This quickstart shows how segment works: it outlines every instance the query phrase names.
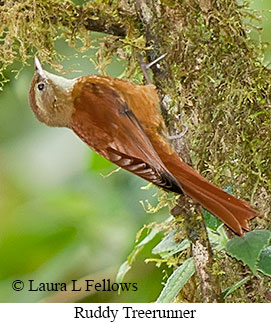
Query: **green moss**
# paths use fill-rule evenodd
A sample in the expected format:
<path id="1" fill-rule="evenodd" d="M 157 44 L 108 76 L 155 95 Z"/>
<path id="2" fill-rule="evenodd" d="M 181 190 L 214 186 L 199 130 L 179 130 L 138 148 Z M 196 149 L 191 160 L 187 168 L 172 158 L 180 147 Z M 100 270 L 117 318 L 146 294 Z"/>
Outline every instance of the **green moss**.
<path id="1" fill-rule="evenodd" d="M 127 36 L 124 40 L 119 41 L 114 37 L 105 35 L 99 45 L 99 49 L 97 55 L 97 64 L 101 71 L 110 63 L 114 53 L 129 61 L 129 69 L 134 68 L 136 62 L 132 54 L 132 47 L 143 49 L 145 42 L 133 26 L 132 22 L 131 13 L 125 6 L 121 6 L 121 1 L 92 1 L 88 2 L 82 6 L 77 6 L 71 1 L 50 0 L 24 1 L 20 0 L 14 1 L 8 0 L 0 4 L 0 88 L 6 80 L 3 73 L 8 66 L 12 65 L 15 61 L 19 61 L 24 65 L 28 64 L 28 58 L 32 59 L 35 54 L 38 55 L 41 61 L 50 65 L 59 71 L 62 67 L 60 62 L 63 57 L 55 50 L 55 41 L 62 38 L 71 46 L 75 47 L 78 51 L 87 51 L 92 45 L 90 42 L 90 31 L 88 30 L 89 20 L 94 21 L 98 20 L 107 27 L 108 31 L 113 33 L 116 26 L 125 26 L 128 31 Z M 93 44 L 93 48 L 97 45 Z"/>
<path id="2" fill-rule="evenodd" d="M 168 35 L 161 35 L 167 43 L 173 68 L 173 74 L 178 88 L 170 89 L 174 99 L 173 109 L 169 113 L 169 119 L 176 123 L 176 106 L 184 124 L 188 127 L 192 151 L 193 164 L 208 178 L 223 187 L 234 183 L 235 194 L 253 202 L 258 200 L 263 186 L 267 193 L 270 202 L 271 174 L 270 160 L 271 156 L 271 147 L 270 142 L 271 132 L 270 121 L 271 117 L 270 100 L 270 72 L 262 64 L 264 45 L 255 43 L 246 36 L 246 27 L 243 22 L 245 17 L 248 17 L 247 9 L 239 6 L 232 0 L 228 0 L 226 6 L 225 1 L 216 1 L 216 7 L 210 12 L 209 16 L 204 15 L 195 2 L 184 1 L 171 12 L 167 9 L 167 14 L 173 17 L 164 17 L 165 30 L 172 32 Z M 270 208 L 266 207 L 262 212 L 270 214 Z M 173 24 L 177 20 L 179 24 Z"/>
<path id="3" fill-rule="evenodd" d="M 4 70 L 8 65 L 12 64 L 15 60 L 19 60 L 26 65 L 28 57 L 33 55 L 34 49 L 37 49 L 41 59 L 57 66 L 54 58 L 57 54 L 54 48 L 54 43 L 57 37 L 64 37 L 71 42 L 73 40 L 78 28 L 73 22 L 76 13 L 74 5 L 67 1 L 63 2 L 57 1 L 32 1 L 29 0 L 25 1 L 5 1 L 4 5 L 0 6 L 0 27 L 1 49 L 0 54 L 1 70 Z"/>
<path id="4" fill-rule="evenodd" d="M 164 44 L 164 50 L 169 53 L 168 57 L 172 70 L 174 82 L 162 91 L 172 97 L 171 108 L 168 112 L 167 118 L 169 128 L 173 130 L 178 126 L 187 128 L 190 145 L 190 154 L 193 164 L 206 178 L 222 187 L 233 184 L 234 194 L 238 197 L 251 201 L 265 217 L 261 219 L 257 218 L 251 221 L 252 226 L 265 227 L 270 226 L 271 198 L 271 147 L 270 143 L 271 133 L 270 122 L 271 118 L 270 99 L 270 71 L 263 66 L 264 44 L 254 42 L 247 37 L 245 20 L 250 22 L 254 18 L 245 6 L 238 6 L 235 0 L 217 1 L 208 14 L 201 11 L 197 1 L 190 1 L 186 0 L 167 7 L 168 2 L 162 7 L 163 11 L 161 15 L 159 36 Z M 270 278 L 266 277 L 262 280 L 252 280 L 234 293 L 228 300 L 232 301 L 264 301 L 267 290 L 262 283 L 270 284 Z M 227 255 L 223 255 L 223 264 L 215 263 L 217 273 L 221 273 L 219 268 L 227 267 L 227 271 L 221 280 L 224 288 L 229 287 L 248 274 L 241 264 L 232 260 Z M 262 285 L 262 294 L 258 297 L 255 291 Z M 187 221 L 189 228 L 198 223 L 191 224 Z M 247 291 L 251 285 L 249 296 Z"/>

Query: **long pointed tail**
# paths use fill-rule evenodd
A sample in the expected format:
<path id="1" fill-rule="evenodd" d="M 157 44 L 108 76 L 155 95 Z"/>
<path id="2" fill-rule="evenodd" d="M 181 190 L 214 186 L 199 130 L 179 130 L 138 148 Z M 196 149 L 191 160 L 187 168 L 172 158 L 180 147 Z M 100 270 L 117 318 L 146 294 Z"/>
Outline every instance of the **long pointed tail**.
<path id="1" fill-rule="evenodd" d="M 243 233 L 242 229 L 249 230 L 248 221 L 258 215 L 257 211 L 254 210 L 249 203 L 238 199 L 231 195 L 223 191 L 223 190 L 207 181 L 192 168 L 180 160 L 181 159 L 174 153 L 163 157 L 163 161 L 167 168 L 171 173 L 180 183 L 185 193 L 201 204 L 202 206 L 220 219 L 234 231 L 241 236 Z"/>

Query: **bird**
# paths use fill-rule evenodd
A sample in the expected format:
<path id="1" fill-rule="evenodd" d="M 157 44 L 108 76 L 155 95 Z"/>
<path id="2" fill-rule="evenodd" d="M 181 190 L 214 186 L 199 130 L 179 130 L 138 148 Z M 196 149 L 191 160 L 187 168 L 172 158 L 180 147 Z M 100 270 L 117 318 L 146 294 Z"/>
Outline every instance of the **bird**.
<path id="1" fill-rule="evenodd" d="M 69 79 L 50 73 L 43 69 L 39 60 L 35 57 L 35 72 L 29 90 L 29 103 L 37 119 L 41 122 L 52 127 L 65 127 L 70 129 L 93 150 L 114 164 L 170 192 L 187 195 L 197 202 L 203 207 L 221 220 L 238 235 L 242 236 L 245 230 L 250 230 L 248 221 L 259 214 L 248 202 L 239 199 L 227 193 L 217 186 L 208 181 L 195 170 L 183 161 L 172 147 L 169 141 L 167 129 L 159 109 L 160 101 L 155 85 L 151 84 L 143 85 L 135 84 L 129 81 L 108 76 L 92 74 Z"/>

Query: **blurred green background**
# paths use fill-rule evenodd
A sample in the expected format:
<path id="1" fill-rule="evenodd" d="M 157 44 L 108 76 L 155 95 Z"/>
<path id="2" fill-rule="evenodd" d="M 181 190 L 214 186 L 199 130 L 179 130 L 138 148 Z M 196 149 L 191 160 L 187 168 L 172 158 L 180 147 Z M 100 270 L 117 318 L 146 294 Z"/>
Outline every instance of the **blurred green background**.
<path id="1" fill-rule="evenodd" d="M 167 209 L 155 215 L 146 214 L 138 201 L 147 199 L 155 203 L 155 187 L 148 190 L 139 189 L 147 183 L 123 170 L 106 178 L 102 177 L 116 168 L 94 153 L 70 131 L 66 129 L 49 128 L 36 120 L 28 104 L 28 89 L 33 73 L 33 63 L 29 62 L 30 66 L 24 68 L 16 79 L 13 70 L 20 68 L 20 64 L 12 66 L 5 74 L 10 80 L 0 94 L 0 302 L 36 302 L 51 294 L 47 292 L 30 292 L 26 290 L 16 292 L 12 290 L 12 281 L 19 279 L 25 282 L 30 279 L 40 282 L 69 282 L 73 279 L 79 279 L 85 275 L 114 280 L 119 266 L 123 263 L 133 247 L 136 234 L 144 224 L 164 219 L 168 216 Z M 155 240 L 139 256 L 133 268 L 126 277 L 126 282 L 137 282 L 138 292 L 124 292 L 119 295 L 115 292 L 100 292 L 80 300 L 91 302 L 154 302 L 162 288 L 163 271 L 152 263 L 145 264 L 144 259 L 151 256 L 151 247 L 155 244 Z M 57 41 L 56 48 L 69 58 L 63 63 L 65 70 L 82 70 L 77 73 L 67 74 L 67 78 L 95 72 L 93 65 L 85 58 L 77 54 L 62 41 Z M 252 9 L 262 10 L 263 24 L 262 40 L 271 42 L 271 0 L 258 0 L 251 4 Z M 116 61 L 107 68 L 107 75 L 116 76 L 120 75 L 124 67 L 121 62 Z M 271 62 L 271 52 L 269 46 L 265 58 L 266 66 Z M 252 32 L 252 38 L 258 37 Z M 61 300 L 66 301 L 65 295 Z"/>

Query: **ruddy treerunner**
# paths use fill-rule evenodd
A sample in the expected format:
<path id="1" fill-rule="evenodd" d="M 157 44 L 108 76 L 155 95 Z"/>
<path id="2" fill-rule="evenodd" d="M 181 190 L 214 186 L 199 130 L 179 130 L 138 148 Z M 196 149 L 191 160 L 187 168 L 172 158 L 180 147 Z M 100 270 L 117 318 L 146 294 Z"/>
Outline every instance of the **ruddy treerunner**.
<path id="1" fill-rule="evenodd" d="M 185 193 L 199 203 L 206 209 L 219 218 L 234 231 L 239 235 L 243 235 L 243 229 L 249 230 L 248 221 L 258 214 L 249 203 L 236 198 L 206 180 L 192 168 L 181 160 L 169 143 L 167 130 L 159 109 L 159 99 L 154 85 L 137 85 L 127 81 L 107 76 L 95 75 L 90 75 L 69 79 L 52 74 L 42 69 L 40 62 L 35 58 L 35 72 L 29 92 L 30 105 L 38 120 L 50 126 L 57 127 L 66 127 L 71 129 L 95 151 L 110 161 L 123 168 L 166 190 L 181 194 Z"/>

